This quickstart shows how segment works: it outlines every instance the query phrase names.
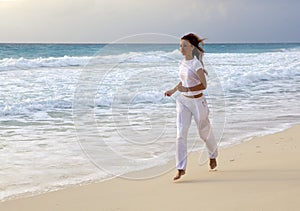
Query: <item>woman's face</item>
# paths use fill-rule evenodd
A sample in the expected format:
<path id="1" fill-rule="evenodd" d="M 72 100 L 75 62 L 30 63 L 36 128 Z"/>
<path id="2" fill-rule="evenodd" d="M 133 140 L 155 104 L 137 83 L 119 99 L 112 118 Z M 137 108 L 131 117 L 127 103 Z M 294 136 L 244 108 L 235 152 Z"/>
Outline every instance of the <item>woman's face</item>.
<path id="1" fill-rule="evenodd" d="M 182 39 L 180 42 L 180 53 L 181 51 L 182 55 L 186 56 L 187 55 L 192 55 L 193 50 L 194 48 L 189 41 L 185 40 Z"/>

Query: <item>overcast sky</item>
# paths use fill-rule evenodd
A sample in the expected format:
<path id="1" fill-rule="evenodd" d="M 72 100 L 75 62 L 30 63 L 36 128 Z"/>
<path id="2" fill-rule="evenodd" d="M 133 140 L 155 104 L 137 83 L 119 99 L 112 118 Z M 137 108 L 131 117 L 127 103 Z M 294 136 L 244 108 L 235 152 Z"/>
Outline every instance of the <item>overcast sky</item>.
<path id="1" fill-rule="evenodd" d="M 195 32 L 202 37 L 206 37 L 208 42 L 300 42 L 300 0 L 0 0 L 0 42 L 112 42 L 125 36 L 143 33 L 160 33 L 179 37 L 189 32 Z"/>

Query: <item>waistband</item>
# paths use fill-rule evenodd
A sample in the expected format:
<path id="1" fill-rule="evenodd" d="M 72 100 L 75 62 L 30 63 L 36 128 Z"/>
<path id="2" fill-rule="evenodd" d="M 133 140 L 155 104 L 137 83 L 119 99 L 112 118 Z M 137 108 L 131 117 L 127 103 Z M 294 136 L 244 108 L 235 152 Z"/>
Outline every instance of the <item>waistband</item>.
<path id="1" fill-rule="evenodd" d="M 183 95 L 184 97 L 191 98 L 199 98 L 203 96 L 203 93 L 199 93 L 201 94 L 189 96 Z"/>

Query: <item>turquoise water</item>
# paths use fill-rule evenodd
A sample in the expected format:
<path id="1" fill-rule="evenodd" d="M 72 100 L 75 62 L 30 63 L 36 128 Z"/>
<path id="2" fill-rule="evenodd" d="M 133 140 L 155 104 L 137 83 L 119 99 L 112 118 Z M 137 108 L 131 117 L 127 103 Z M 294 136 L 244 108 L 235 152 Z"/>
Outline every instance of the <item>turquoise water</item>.
<path id="1" fill-rule="evenodd" d="M 21 57 L 29 59 L 43 57 L 41 58 L 54 57 L 73 56 L 77 57 L 82 56 L 92 56 L 98 53 L 100 49 L 106 46 L 107 44 L 0 44 L 0 59 L 11 58 L 19 58 Z M 300 44 L 296 43 L 276 43 L 268 44 L 270 43 L 250 44 L 225 44 L 206 44 L 204 49 L 208 53 L 252 53 L 275 52 L 286 51 L 291 49 L 298 48 Z M 132 52 L 166 51 L 170 51 L 174 50 L 178 48 L 178 44 L 112 44 L 108 44 L 114 47 L 109 49 L 111 50 L 110 55 Z"/>

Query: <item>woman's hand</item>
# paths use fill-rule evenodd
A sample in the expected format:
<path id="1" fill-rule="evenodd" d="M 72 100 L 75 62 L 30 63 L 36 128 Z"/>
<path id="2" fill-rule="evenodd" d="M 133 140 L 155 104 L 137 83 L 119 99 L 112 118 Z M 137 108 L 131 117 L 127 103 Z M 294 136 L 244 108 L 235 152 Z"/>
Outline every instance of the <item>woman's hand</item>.
<path id="1" fill-rule="evenodd" d="M 170 97 L 171 96 L 178 90 L 174 89 L 171 89 L 173 90 L 169 90 L 164 93 L 165 95 L 166 96 Z"/>

